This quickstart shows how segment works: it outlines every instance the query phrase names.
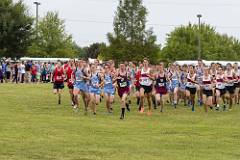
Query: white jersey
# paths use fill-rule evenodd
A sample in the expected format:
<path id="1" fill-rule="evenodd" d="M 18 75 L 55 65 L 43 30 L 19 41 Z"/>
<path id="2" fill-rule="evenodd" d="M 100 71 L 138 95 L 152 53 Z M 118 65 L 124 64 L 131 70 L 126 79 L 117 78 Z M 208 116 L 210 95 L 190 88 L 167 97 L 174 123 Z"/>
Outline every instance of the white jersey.
<path id="1" fill-rule="evenodd" d="M 234 77 L 233 70 L 229 70 L 231 71 L 227 71 L 226 70 L 225 75 L 227 79 L 228 80 L 230 81 L 226 83 L 226 86 L 234 86 L 234 81 L 233 83 Z"/>
<path id="2" fill-rule="evenodd" d="M 194 74 L 191 78 L 190 73 L 188 73 L 187 78 L 187 82 L 186 87 L 192 88 L 196 88 L 196 84 L 194 82 L 196 79 L 196 73 L 194 73 Z M 194 81 L 193 82 L 193 80 L 194 80 Z"/>
<path id="3" fill-rule="evenodd" d="M 212 80 L 211 75 L 206 76 L 208 77 L 203 76 L 202 80 L 203 86 L 202 86 L 204 90 L 212 90 L 212 83 L 211 85 Z"/>
<path id="4" fill-rule="evenodd" d="M 146 72 L 145 70 L 144 72 L 144 67 L 141 71 L 141 76 L 139 81 L 141 85 L 146 86 L 151 86 L 153 82 L 150 78 L 149 76 L 150 72 L 151 69 L 149 67 Z"/>
<path id="5" fill-rule="evenodd" d="M 224 75 L 221 75 L 217 74 L 216 77 L 216 88 L 219 89 L 224 89 L 225 87 L 224 79 Z"/>

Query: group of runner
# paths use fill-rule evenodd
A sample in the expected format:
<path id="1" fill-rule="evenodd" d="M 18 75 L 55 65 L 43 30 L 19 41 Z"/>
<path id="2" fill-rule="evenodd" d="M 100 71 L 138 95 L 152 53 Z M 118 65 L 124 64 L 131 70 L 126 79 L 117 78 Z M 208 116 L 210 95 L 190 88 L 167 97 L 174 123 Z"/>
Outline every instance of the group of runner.
<path id="1" fill-rule="evenodd" d="M 231 110 L 234 103 L 239 104 L 240 72 L 237 64 L 227 64 L 227 66 L 222 66 L 219 64 L 213 64 L 210 66 L 205 66 L 201 60 L 199 60 L 197 65 L 185 65 L 181 66 L 176 64 L 169 64 L 167 68 L 162 62 L 157 65 L 150 65 L 148 59 L 144 58 L 142 62 L 137 64 L 130 62 L 120 63 L 117 69 L 115 66 L 114 61 L 111 60 L 101 65 L 96 59 L 95 63 L 90 64 L 84 59 L 76 60 L 71 60 L 63 65 L 59 60 L 53 73 L 54 93 L 58 95 L 58 103 L 61 104 L 61 92 L 64 87 L 64 83 L 66 80 L 69 91 L 71 102 L 74 109 L 78 109 L 79 105 L 79 98 L 81 95 L 86 113 L 89 107 L 95 116 L 97 112 L 97 106 L 104 96 L 106 103 L 106 109 L 108 113 L 112 113 L 115 96 L 116 91 L 121 100 L 121 114 L 120 119 L 124 119 L 126 110 L 130 112 L 130 108 L 131 100 L 130 95 L 134 93 L 137 103 L 138 108 L 140 113 L 144 113 L 144 105 L 146 99 L 148 104 L 147 115 L 151 115 L 153 106 L 155 110 L 160 107 L 160 111 L 163 112 L 163 107 L 165 103 L 170 103 L 175 109 L 179 103 L 183 102 L 185 106 L 189 106 L 194 113 L 195 109 L 195 95 L 197 95 L 199 105 L 203 105 L 207 113 L 209 108 L 217 110 L 227 110 L 227 105 L 229 110 Z"/>

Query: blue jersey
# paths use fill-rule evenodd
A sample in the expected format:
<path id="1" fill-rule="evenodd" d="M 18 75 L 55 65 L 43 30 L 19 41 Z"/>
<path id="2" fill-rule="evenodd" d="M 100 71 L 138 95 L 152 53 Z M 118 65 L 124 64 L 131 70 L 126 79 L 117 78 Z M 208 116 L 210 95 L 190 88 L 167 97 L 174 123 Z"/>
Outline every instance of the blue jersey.
<path id="1" fill-rule="evenodd" d="M 95 87 L 100 84 L 100 79 L 98 73 L 97 73 L 95 75 L 94 73 L 91 77 L 90 84 L 92 87 Z"/>
<path id="2" fill-rule="evenodd" d="M 87 85 L 83 77 L 84 77 L 85 73 L 84 75 L 83 69 L 81 69 L 77 68 L 74 74 L 75 74 L 75 78 L 74 89 L 78 89 L 84 92 L 88 92 L 88 90 L 89 90 Z"/>
<path id="3" fill-rule="evenodd" d="M 111 75 L 107 74 L 105 74 L 104 81 L 104 93 L 109 95 L 114 96 L 115 92 L 115 88 L 113 84 L 113 81 Z"/>
<path id="4" fill-rule="evenodd" d="M 178 72 L 174 72 L 172 73 L 171 82 L 172 86 L 178 86 L 179 84 L 179 79 L 180 77 Z"/>
<path id="5" fill-rule="evenodd" d="M 100 79 L 98 73 L 95 74 L 94 73 L 91 77 L 89 89 L 90 94 L 91 93 L 93 93 L 97 95 L 100 95 L 101 91 L 102 90 L 98 87 L 96 86 L 100 84 Z"/>

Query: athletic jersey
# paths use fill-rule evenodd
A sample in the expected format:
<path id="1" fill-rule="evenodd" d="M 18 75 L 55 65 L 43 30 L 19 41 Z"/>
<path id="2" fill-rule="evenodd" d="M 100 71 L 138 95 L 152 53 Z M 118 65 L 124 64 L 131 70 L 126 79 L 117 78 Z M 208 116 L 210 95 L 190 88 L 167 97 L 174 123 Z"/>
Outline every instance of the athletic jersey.
<path id="1" fill-rule="evenodd" d="M 76 68 L 75 75 L 75 82 L 84 82 L 84 78 L 83 80 L 84 75 L 83 68 Z"/>
<path id="2" fill-rule="evenodd" d="M 127 73 L 124 75 L 120 75 L 119 73 L 118 77 L 121 77 L 121 79 L 117 79 L 117 84 L 119 88 L 124 88 L 129 87 L 129 81 Z"/>
<path id="3" fill-rule="evenodd" d="M 182 70 L 180 78 L 181 82 L 181 84 L 185 85 L 187 82 L 187 74 L 188 76 L 187 72 L 183 72 Z"/>
<path id="4" fill-rule="evenodd" d="M 224 79 L 224 75 L 220 75 L 218 73 L 216 76 L 216 88 L 219 89 L 224 89 L 225 88 Z"/>
<path id="5" fill-rule="evenodd" d="M 233 72 L 233 70 L 229 70 L 231 71 L 226 71 L 225 74 L 226 78 L 228 81 L 226 84 L 226 86 L 234 86 L 234 82 L 232 82 L 234 79 Z M 230 81 L 231 81 L 231 82 L 230 82 Z"/>
<path id="6" fill-rule="evenodd" d="M 57 68 L 55 68 L 53 75 L 54 82 L 57 83 L 63 83 L 64 81 L 64 72 L 62 67 L 61 66 L 60 70 Z"/>
<path id="7" fill-rule="evenodd" d="M 146 86 L 151 86 L 152 85 L 152 81 L 149 76 L 150 72 L 150 68 L 147 69 L 147 71 L 144 71 L 144 67 L 141 71 L 140 80 L 139 81 L 141 85 Z"/>
<path id="8" fill-rule="evenodd" d="M 180 85 L 179 84 L 179 81 L 180 77 L 178 72 L 176 71 L 170 73 L 172 73 L 171 79 L 170 77 L 171 81 L 171 85 L 176 86 Z"/>
<path id="9" fill-rule="evenodd" d="M 102 80 L 100 80 L 98 72 L 96 73 L 91 75 L 90 85 L 93 87 L 95 87 L 100 84 L 100 81 Z"/>
<path id="10" fill-rule="evenodd" d="M 239 82 L 239 78 L 240 74 L 239 76 L 239 70 L 237 69 L 238 70 L 233 70 L 233 71 L 235 75 L 235 80 L 234 84 L 238 84 Z"/>
<path id="11" fill-rule="evenodd" d="M 71 66 L 68 66 L 67 69 L 67 80 L 68 84 L 72 84 L 72 79 L 71 78 L 73 71 L 73 70 Z"/>
<path id="12" fill-rule="evenodd" d="M 113 81 L 113 80 L 110 74 L 105 74 L 104 79 L 104 88 L 107 89 L 113 89 L 114 88 Z"/>
<path id="13" fill-rule="evenodd" d="M 166 85 L 167 81 L 165 73 L 163 75 L 159 74 L 158 74 L 156 78 L 156 82 L 155 87 L 158 88 L 162 88 L 162 87 L 166 88 Z"/>
<path id="14" fill-rule="evenodd" d="M 196 88 L 196 85 L 195 82 L 194 82 L 196 80 L 196 74 L 194 73 L 194 75 L 191 77 L 189 72 L 187 76 L 187 84 L 186 85 L 187 87 L 189 87 L 189 88 Z M 192 79 L 194 79 L 192 80 Z M 193 81 L 194 80 L 194 81 Z"/>
<path id="15" fill-rule="evenodd" d="M 208 75 L 206 78 L 203 74 L 202 83 L 203 85 L 202 86 L 204 90 L 212 90 L 212 85 L 211 84 L 212 80 L 211 75 Z"/>
<path id="16" fill-rule="evenodd" d="M 140 81 L 139 83 L 141 75 L 141 71 L 137 71 L 135 75 L 135 86 L 138 87 L 140 86 Z"/>
<path id="17" fill-rule="evenodd" d="M 202 83 L 203 69 L 198 67 L 196 70 L 196 79 L 199 84 L 203 84 Z"/>

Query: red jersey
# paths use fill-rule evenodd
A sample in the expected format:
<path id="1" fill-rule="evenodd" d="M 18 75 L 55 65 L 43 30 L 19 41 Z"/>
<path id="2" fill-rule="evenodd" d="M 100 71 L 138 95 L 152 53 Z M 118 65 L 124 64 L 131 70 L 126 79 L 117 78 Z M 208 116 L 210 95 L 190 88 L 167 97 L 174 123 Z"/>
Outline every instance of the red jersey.
<path id="1" fill-rule="evenodd" d="M 37 69 L 36 66 L 32 66 L 31 70 L 31 74 L 34 75 L 38 74 L 37 73 Z"/>
<path id="2" fill-rule="evenodd" d="M 57 83 L 64 83 L 64 72 L 62 67 L 59 69 L 56 67 L 53 73 L 54 73 L 53 76 L 54 82 Z"/>
<path id="3" fill-rule="evenodd" d="M 68 86 L 72 86 L 73 84 L 71 79 L 72 73 L 73 75 L 73 70 L 71 66 L 68 66 L 67 69 L 67 80 Z"/>
<path id="4" fill-rule="evenodd" d="M 141 86 L 140 85 L 140 81 L 139 83 L 141 75 L 141 71 L 140 70 L 136 72 L 135 77 L 135 81 L 134 85 L 137 87 Z"/>
<path id="5" fill-rule="evenodd" d="M 69 66 L 69 64 L 64 64 L 63 69 L 66 70 Z"/>

